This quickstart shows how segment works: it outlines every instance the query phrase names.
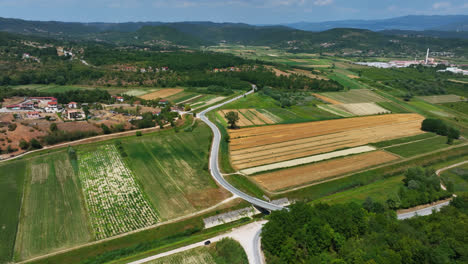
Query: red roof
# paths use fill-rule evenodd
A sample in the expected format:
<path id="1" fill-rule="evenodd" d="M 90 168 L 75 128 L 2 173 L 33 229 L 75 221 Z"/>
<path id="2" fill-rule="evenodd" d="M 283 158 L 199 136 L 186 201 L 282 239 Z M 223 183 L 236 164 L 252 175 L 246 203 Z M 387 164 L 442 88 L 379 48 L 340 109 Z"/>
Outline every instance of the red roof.
<path id="1" fill-rule="evenodd" d="M 41 112 L 35 111 L 33 112 L 29 112 L 26 114 L 33 115 L 38 114 Z"/>
<path id="2" fill-rule="evenodd" d="M 48 102 L 48 105 L 57 105 L 57 102 Z"/>
<path id="3" fill-rule="evenodd" d="M 20 105 L 16 104 L 14 105 L 9 105 L 5 107 L 10 108 L 20 107 Z"/>
<path id="4" fill-rule="evenodd" d="M 78 104 L 75 102 L 71 102 L 68 104 Z"/>
<path id="5" fill-rule="evenodd" d="M 123 99 L 123 97 L 119 96 L 115 98 L 119 99 Z"/>

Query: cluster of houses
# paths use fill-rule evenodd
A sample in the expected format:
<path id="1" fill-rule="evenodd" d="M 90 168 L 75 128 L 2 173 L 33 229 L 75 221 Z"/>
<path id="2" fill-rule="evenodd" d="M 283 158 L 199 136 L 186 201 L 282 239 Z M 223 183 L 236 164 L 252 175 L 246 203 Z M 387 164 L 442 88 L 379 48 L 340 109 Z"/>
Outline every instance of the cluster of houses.
<path id="1" fill-rule="evenodd" d="M 53 97 L 29 97 L 22 102 L 18 104 L 8 105 L 4 108 L 12 112 L 26 112 L 26 118 L 31 119 L 37 119 L 44 118 L 40 115 L 43 113 L 56 113 L 61 112 L 63 117 L 70 120 L 80 120 L 85 118 L 84 112 L 78 107 L 78 103 L 74 102 L 70 102 L 65 109 L 57 103 L 57 98 Z"/>
<path id="2" fill-rule="evenodd" d="M 230 72 L 228 71 L 235 72 L 240 72 L 241 70 L 240 68 L 236 67 L 230 67 L 222 69 L 216 68 L 214 68 L 213 71 L 214 73 L 223 72 Z"/>

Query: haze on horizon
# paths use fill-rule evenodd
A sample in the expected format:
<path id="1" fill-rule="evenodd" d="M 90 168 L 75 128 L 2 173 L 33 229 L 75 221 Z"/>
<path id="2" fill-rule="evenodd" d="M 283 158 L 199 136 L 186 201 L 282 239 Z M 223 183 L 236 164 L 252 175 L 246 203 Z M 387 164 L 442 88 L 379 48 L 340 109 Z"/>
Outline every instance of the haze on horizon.
<path id="1" fill-rule="evenodd" d="M 352 19 L 380 19 L 408 15 L 441 15 L 468 14 L 468 0 L 462 0 L 384 0 L 380 1 L 368 0 L 232 0 L 224 1 L 210 0 L 93 0 L 0 0 L 0 17 L 50 21 L 51 20 L 70 22 L 118 22 L 141 21 L 160 21 L 165 22 L 188 21 L 239 22 L 254 24 L 271 24 L 290 23 L 302 21 L 313 22 Z"/>

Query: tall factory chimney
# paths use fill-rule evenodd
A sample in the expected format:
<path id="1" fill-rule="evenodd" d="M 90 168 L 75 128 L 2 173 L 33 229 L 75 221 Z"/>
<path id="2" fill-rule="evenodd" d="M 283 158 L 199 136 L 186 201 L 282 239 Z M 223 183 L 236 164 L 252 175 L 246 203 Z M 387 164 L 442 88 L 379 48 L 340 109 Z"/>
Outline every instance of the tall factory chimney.
<path id="1" fill-rule="evenodd" d="M 430 51 L 428 47 L 427 51 L 425 63 L 427 66 L 429 58 L 429 53 Z"/>

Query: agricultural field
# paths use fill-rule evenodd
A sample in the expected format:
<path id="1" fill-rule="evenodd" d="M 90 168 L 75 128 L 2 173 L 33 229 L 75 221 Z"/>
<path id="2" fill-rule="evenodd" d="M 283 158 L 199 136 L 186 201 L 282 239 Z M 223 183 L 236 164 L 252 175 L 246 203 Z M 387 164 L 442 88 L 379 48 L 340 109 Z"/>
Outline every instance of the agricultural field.
<path id="1" fill-rule="evenodd" d="M 365 103 L 369 103 L 384 102 L 389 101 L 384 98 L 370 90 L 366 89 L 356 89 L 343 92 L 328 92 L 319 94 L 323 100 L 333 104 L 346 104 Z M 324 98 L 329 98 L 327 99 Z"/>
<path id="2" fill-rule="evenodd" d="M 238 114 L 239 118 L 238 124 L 240 127 L 253 126 L 263 125 L 276 124 L 275 120 L 278 120 L 278 117 L 274 116 L 271 114 L 264 114 L 260 112 L 255 109 L 241 109 L 237 110 L 227 109 L 226 110 L 222 110 L 218 111 L 218 113 L 227 123 L 227 121 L 224 116 L 229 112 L 235 112 Z"/>
<path id="3" fill-rule="evenodd" d="M 349 148 L 342 150 L 335 151 L 317 155 L 310 156 L 302 158 L 280 162 L 251 168 L 246 169 L 239 171 L 243 174 L 250 175 L 265 171 L 268 171 L 297 166 L 305 164 L 327 160 L 339 157 L 347 156 L 357 154 L 368 152 L 376 150 L 376 148 L 369 146 L 360 146 L 362 147 Z"/>
<path id="4" fill-rule="evenodd" d="M 80 181 L 66 151 L 62 151 L 45 157 L 39 157 L 28 163 L 26 173 L 26 187 L 24 192 L 23 205 L 15 250 L 16 254 L 20 259 L 24 259 L 87 242 L 93 239 L 93 234 L 91 233 L 83 197 Z"/>
<path id="5" fill-rule="evenodd" d="M 208 154 L 211 141 L 211 133 L 209 127 L 201 123 L 191 132 L 167 133 L 159 133 L 130 138 L 122 141 L 123 148 L 128 156 L 124 158 L 129 167 L 144 191 L 148 199 L 156 210 L 161 220 L 166 220 L 192 213 L 216 204 L 229 196 L 228 192 L 218 187 L 207 170 Z"/>
<path id="6" fill-rule="evenodd" d="M 184 89 L 180 88 L 165 88 L 167 89 L 163 89 L 140 96 L 140 98 L 147 100 L 151 100 L 159 98 L 166 98 L 172 96 L 181 92 L 183 92 Z"/>
<path id="7" fill-rule="evenodd" d="M 91 89 L 93 88 L 88 88 L 75 86 L 71 86 L 53 85 L 38 85 L 32 84 L 30 85 L 24 85 L 14 86 L 14 88 L 21 89 L 28 89 L 35 90 L 46 93 L 58 93 L 82 89 Z"/>
<path id="8" fill-rule="evenodd" d="M 468 114 L 468 102 L 455 102 L 453 103 L 445 103 L 441 105 L 450 109 L 459 113 Z"/>
<path id="9" fill-rule="evenodd" d="M 388 198 L 392 193 L 397 194 L 399 189 L 403 186 L 403 182 L 404 176 L 400 175 L 400 176 L 391 177 L 387 179 L 380 180 L 370 184 L 360 187 L 355 188 L 327 196 L 313 201 L 312 204 L 323 203 L 333 204 L 353 202 L 362 204 L 369 196 L 373 201 L 384 204 Z"/>
<path id="10" fill-rule="evenodd" d="M 87 151 L 79 152 L 79 176 L 82 183 L 87 206 L 94 231 L 97 239 L 102 239 L 155 224 L 158 220 L 157 214 L 145 197 L 134 178 L 133 174 L 121 158 L 119 153 L 114 145 L 103 145 L 91 152 Z"/>
<path id="11" fill-rule="evenodd" d="M 454 95 L 455 94 L 451 94 L 447 95 L 438 95 L 426 96 L 422 96 L 416 97 L 430 103 L 435 104 L 444 103 L 448 103 L 459 102 L 464 100 L 462 96 Z"/>
<path id="12" fill-rule="evenodd" d="M 451 145 L 447 145 L 447 137 L 437 136 L 436 137 L 432 137 L 418 141 L 393 147 L 386 148 L 386 150 L 390 152 L 407 158 L 428 152 L 449 147 Z M 453 144 L 458 144 L 461 140 L 455 140 Z"/>
<path id="13" fill-rule="evenodd" d="M 213 257 L 210 253 L 208 247 L 199 247 L 190 250 L 171 255 L 147 262 L 147 264 L 216 264 L 216 263 Z"/>
<path id="14" fill-rule="evenodd" d="M 332 110 L 338 111 L 340 110 L 352 114 L 350 115 L 359 116 L 373 115 L 382 114 L 386 114 L 390 113 L 390 111 L 384 108 L 383 108 L 375 103 L 355 103 L 353 104 L 343 104 L 331 105 Z"/>
<path id="15" fill-rule="evenodd" d="M 203 96 L 198 98 L 193 101 L 186 102 L 191 106 L 192 110 L 195 110 L 203 108 L 214 104 L 222 101 L 226 99 L 227 98 L 223 96 L 209 95 L 205 95 Z"/>
<path id="16" fill-rule="evenodd" d="M 424 117 L 416 114 L 388 114 L 390 115 L 362 117 L 294 124 L 246 128 L 229 131 L 230 137 L 230 145 L 231 163 L 235 169 L 243 169 L 290 160 L 332 151 L 340 149 L 353 147 L 386 140 L 423 133 L 420 129 Z"/>
<path id="17" fill-rule="evenodd" d="M 252 179 L 263 188 L 270 191 L 276 191 L 285 189 L 309 183 L 321 181 L 341 175 L 388 162 L 393 161 L 398 159 L 398 157 L 384 151 L 377 151 L 331 160 L 293 168 L 253 176 Z"/>
<path id="18" fill-rule="evenodd" d="M 0 165 L 0 199 L 2 202 L 2 206 L 0 206 L 0 263 L 7 263 L 12 259 L 14 251 L 15 240 L 17 233 L 17 229 L 19 220 L 22 201 L 24 181 L 26 174 L 26 161 L 18 161 L 4 165 Z"/>

